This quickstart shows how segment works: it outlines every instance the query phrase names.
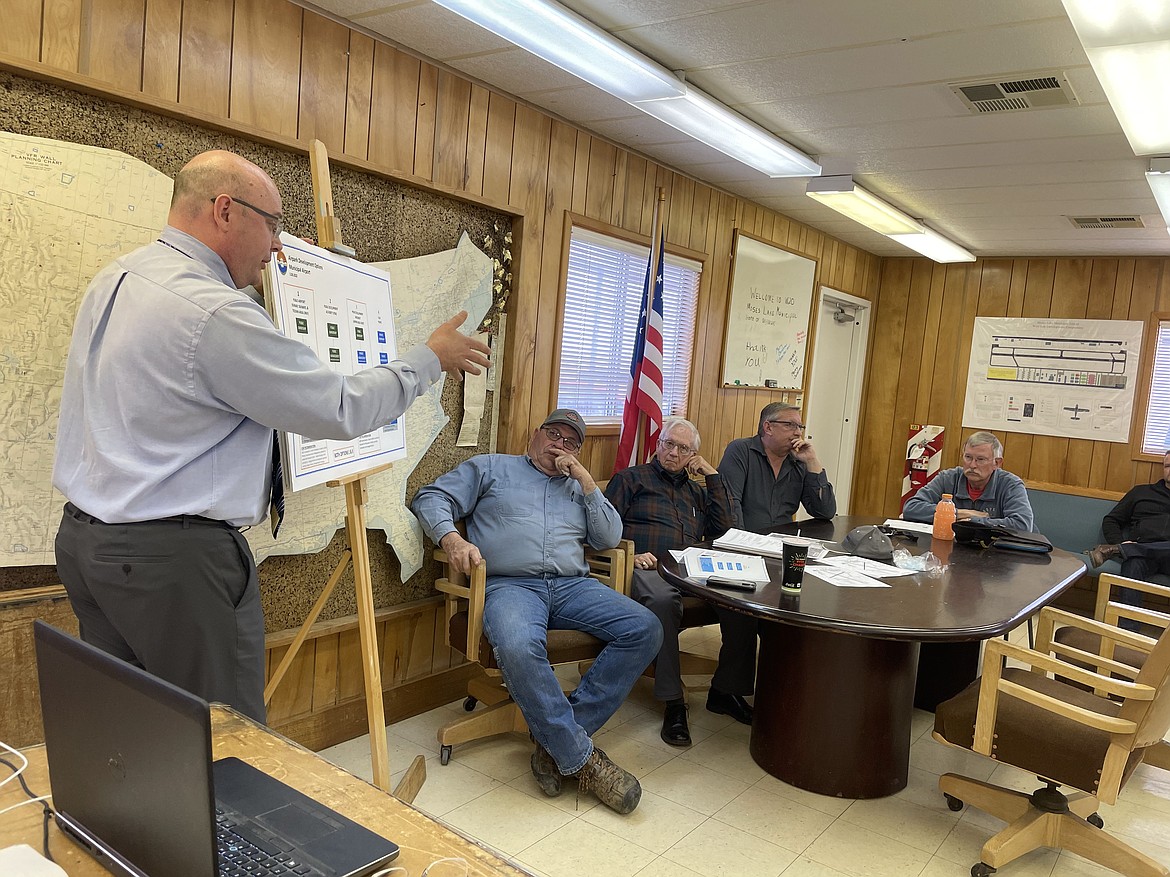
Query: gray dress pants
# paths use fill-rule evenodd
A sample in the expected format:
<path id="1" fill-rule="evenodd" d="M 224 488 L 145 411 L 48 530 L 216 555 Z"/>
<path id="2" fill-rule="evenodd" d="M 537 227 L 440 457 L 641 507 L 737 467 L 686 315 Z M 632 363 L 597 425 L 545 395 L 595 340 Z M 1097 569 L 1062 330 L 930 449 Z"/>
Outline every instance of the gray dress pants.
<path id="1" fill-rule="evenodd" d="M 683 698 L 678 637 L 683 612 L 682 593 L 653 570 L 634 570 L 630 596 L 655 613 L 663 626 L 663 641 L 655 663 L 654 697 L 659 700 L 670 701 Z M 710 687 L 724 693 L 748 696 L 753 695 L 756 664 L 757 619 L 715 606 L 719 620 L 722 638 L 717 668 Z"/>
<path id="2" fill-rule="evenodd" d="M 56 568 L 80 623 L 82 640 L 206 699 L 225 703 L 252 717 L 264 722 L 264 626 L 255 564 L 249 547 L 239 531 L 221 522 L 190 516 L 130 524 L 106 524 L 67 503 L 56 541 Z"/>

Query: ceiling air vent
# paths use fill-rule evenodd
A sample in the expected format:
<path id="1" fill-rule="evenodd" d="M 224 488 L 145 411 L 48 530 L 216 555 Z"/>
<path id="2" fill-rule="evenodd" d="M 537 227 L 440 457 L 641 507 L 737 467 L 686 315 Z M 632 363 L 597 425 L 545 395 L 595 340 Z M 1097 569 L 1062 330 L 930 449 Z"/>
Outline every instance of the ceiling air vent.
<path id="1" fill-rule="evenodd" d="M 1140 216 L 1127 215 L 1129 216 L 1068 216 L 1069 221 L 1078 229 L 1124 229 L 1145 228 L 1144 224 Z"/>
<path id="2" fill-rule="evenodd" d="M 971 113 L 978 115 L 1022 110 L 1064 107 L 1079 103 L 1064 73 L 1039 73 L 1012 79 L 957 83 L 951 83 L 950 88 Z"/>

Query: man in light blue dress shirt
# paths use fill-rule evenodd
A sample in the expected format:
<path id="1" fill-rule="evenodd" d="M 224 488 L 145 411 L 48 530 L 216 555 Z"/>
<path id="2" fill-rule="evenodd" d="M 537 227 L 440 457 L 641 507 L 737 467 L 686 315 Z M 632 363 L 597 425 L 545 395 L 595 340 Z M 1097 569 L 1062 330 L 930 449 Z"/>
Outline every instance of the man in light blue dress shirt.
<path id="1" fill-rule="evenodd" d="M 176 176 L 168 224 L 156 241 L 114 261 L 94 278 L 80 306 L 74 327 L 61 400 L 53 484 L 68 499 L 56 542 L 56 567 L 80 622 L 82 639 L 208 699 L 225 702 L 263 721 L 264 626 L 253 557 L 238 528 L 263 521 L 269 505 L 274 429 L 316 438 L 353 439 L 395 419 L 446 370 L 456 375 L 486 365 L 486 347 L 456 331 L 467 315 L 458 315 L 398 361 L 347 377 L 335 373 L 304 344 L 281 335 L 258 300 L 263 268 L 280 248 L 282 199 L 272 179 L 259 167 L 232 153 L 214 150 L 195 157 Z"/>
<path id="2" fill-rule="evenodd" d="M 626 814 L 636 807 L 642 792 L 637 780 L 594 747 L 591 737 L 611 717 L 661 646 L 662 628 L 656 616 L 636 602 L 589 577 L 582 543 L 601 550 L 617 546 L 624 524 L 576 455 L 585 436 L 585 425 L 576 410 L 558 408 L 533 433 L 526 455 L 482 455 L 471 458 L 418 492 L 411 506 L 428 536 L 445 550 L 455 570 L 465 573 L 484 560 L 488 571 L 483 625 L 508 688 L 537 742 L 531 761 L 532 772 L 547 796 L 561 793 L 562 777 L 573 776 L 615 811 Z M 582 630 L 608 643 L 574 691 L 566 697 L 547 658 L 546 637 L 548 628 Z M 454 525 L 464 519 L 468 538 L 462 538 Z"/>

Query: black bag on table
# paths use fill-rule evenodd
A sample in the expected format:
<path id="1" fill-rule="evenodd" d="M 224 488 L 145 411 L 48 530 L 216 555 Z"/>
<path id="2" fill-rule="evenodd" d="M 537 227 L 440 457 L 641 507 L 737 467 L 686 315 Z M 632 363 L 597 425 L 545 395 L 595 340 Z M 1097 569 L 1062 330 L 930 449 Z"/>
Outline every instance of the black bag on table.
<path id="1" fill-rule="evenodd" d="M 962 520 L 952 524 L 956 543 L 983 548 L 994 547 L 1000 549 L 1040 553 L 1052 552 L 1053 545 L 1043 534 L 1014 530 L 1004 527 L 980 524 L 974 521 Z"/>

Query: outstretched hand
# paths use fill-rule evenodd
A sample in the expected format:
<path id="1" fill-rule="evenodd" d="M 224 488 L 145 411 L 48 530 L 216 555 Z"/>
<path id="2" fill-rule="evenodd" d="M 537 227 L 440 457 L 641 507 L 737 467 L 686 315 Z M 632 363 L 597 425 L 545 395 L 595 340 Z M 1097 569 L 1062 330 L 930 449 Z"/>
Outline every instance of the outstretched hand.
<path id="1" fill-rule="evenodd" d="M 442 369 L 450 374 L 458 381 L 464 372 L 476 375 L 481 374 L 481 368 L 488 368 L 490 348 L 481 342 L 458 331 L 459 327 L 466 321 L 468 314 L 465 309 L 438 327 L 427 340 L 426 344 L 438 357 Z"/>

